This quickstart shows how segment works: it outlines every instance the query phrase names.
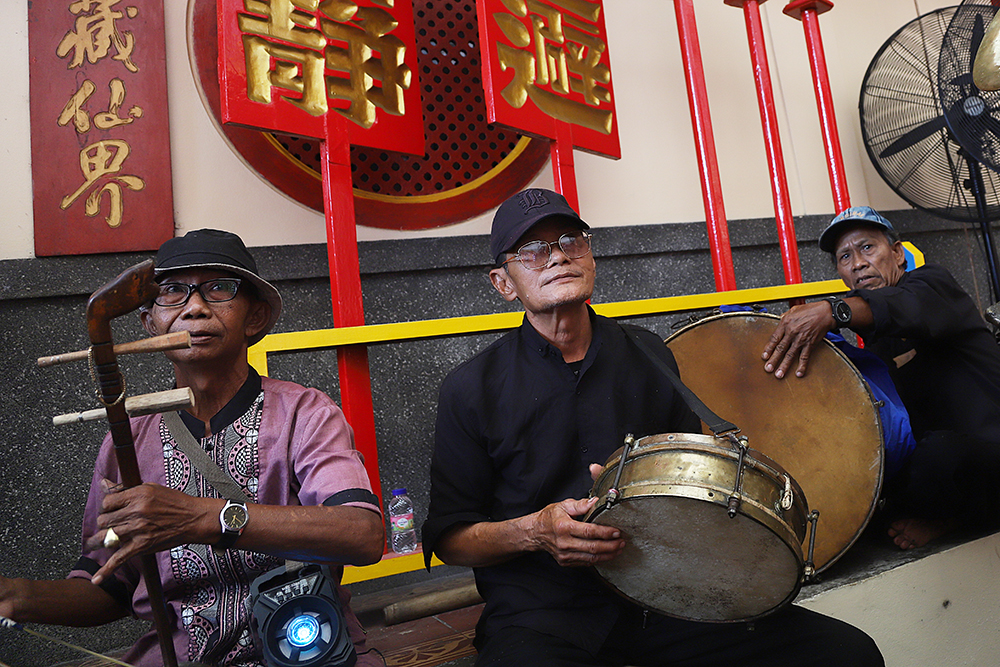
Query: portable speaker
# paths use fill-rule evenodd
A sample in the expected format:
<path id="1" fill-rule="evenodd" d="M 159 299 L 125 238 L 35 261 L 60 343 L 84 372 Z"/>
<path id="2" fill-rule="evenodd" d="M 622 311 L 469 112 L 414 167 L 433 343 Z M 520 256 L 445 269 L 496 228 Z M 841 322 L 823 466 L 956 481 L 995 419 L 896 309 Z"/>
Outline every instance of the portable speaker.
<path id="1" fill-rule="evenodd" d="M 253 630 L 263 650 L 264 657 L 269 667 L 353 667 L 358 659 L 347 630 L 334 579 L 325 566 L 310 564 L 289 572 L 287 564 L 260 576 L 251 584 L 250 598 L 252 602 Z"/>

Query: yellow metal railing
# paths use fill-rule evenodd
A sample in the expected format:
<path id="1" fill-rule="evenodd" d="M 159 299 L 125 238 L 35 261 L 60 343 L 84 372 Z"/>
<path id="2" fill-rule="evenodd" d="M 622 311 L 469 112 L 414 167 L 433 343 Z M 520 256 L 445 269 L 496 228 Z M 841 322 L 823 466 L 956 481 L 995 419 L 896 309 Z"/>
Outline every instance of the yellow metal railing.
<path id="1" fill-rule="evenodd" d="M 267 354 L 275 352 L 286 352 L 337 347 L 342 345 L 387 343 L 501 331 L 519 326 L 523 317 L 521 311 L 474 316 L 270 334 L 248 351 L 250 364 L 262 375 L 267 375 Z M 710 309 L 721 306 L 772 302 L 841 293 L 848 290 L 840 279 L 739 290 L 598 304 L 592 305 L 596 312 L 607 317 L 628 318 Z M 353 583 L 418 570 L 424 567 L 423 554 L 419 552 L 406 555 L 386 554 L 379 563 L 368 566 L 345 568 L 343 583 Z M 910 243 L 904 242 L 910 268 L 924 264 L 923 254 Z M 444 564 L 434 556 L 431 565 Z"/>

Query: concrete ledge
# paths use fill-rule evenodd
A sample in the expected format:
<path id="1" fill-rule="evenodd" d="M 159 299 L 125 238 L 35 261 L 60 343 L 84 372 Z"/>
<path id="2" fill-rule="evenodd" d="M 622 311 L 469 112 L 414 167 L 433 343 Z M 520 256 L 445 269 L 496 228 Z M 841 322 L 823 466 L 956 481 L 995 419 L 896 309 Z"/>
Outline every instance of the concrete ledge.
<path id="1" fill-rule="evenodd" d="M 894 558 L 879 557 L 869 561 L 865 568 L 834 577 L 818 585 L 804 588 L 795 603 L 855 625 L 873 637 L 884 654 L 887 667 L 935 666 L 942 667 L 965 665 L 984 666 L 1000 664 L 1000 610 L 1000 532 L 963 543 L 944 543 L 909 552 L 897 552 Z M 871 557 L 871 549 L 862 544 L 855 559 Z"/>

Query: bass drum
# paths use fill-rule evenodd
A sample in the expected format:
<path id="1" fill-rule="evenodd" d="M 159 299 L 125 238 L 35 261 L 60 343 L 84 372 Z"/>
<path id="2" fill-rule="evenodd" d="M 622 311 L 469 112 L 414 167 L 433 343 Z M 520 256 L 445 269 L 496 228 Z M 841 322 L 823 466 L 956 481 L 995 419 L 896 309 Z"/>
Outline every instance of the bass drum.
<path id="1" fill-rule="evenodd" d="M 778 325 L 779 317 L 764 313 L 735 312 L 708 317 L 675 332 L 666 341 L 678 364 L 682 380 L 713 412 L 739 427 L 751 446 L 777 462 L 800 484 L 809 502 L 809 509 L 820 511 L 813 559 L 817 573 L 829 567 L 855 542 L 875 510 L 883 478 L 884 460 L 882 429 L 877 406 L 866 382 L 852 363 L 827 340 L 812 351 L 806 376 L 801 379 L 792 375 L 780 380 L 763 370 L 762 351 Z"/>

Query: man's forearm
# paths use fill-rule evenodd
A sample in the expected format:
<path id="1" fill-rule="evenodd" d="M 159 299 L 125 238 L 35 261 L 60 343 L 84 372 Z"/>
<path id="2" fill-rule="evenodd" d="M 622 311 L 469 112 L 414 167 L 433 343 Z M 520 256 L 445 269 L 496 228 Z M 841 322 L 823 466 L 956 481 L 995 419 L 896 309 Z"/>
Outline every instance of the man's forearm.
<path id="1" fill-rule="evenodd" d="M 848 326 L 854 330 L 861 332 L 869 330 L 874 326 L 874 317 L 871 309 L 867 301 L 860 297 L 856 296 L 843 299 L 851 309 L 851 320 Z"/>
<path id="2" fill-rule="evenodd" d="M 128 610 L 121 607 L 109 593 L 85 579 L 50 580 L 0 579 L 0 615 L 25 623 L 39 623 L 82 627 L 97 626 L 122 618 L 128 614 Z"/>
<path id="3" fill-rule="evenodd" d="M 468 567 L 485 567 L 504 562 L 534 548 L 526 523 L 530 521 L 531 515 L 521 518 L 497 522 L 483 522 L 459 525 L 445 534 L 435 547 L 435 552 L 446 564 Z"/>
<path id="4" fill-rule="evenodd" d="M 378 561 L 384 551 L 384 527 L 378 514 L 367 509 L 349 506 L 327 507 L 275 506 L 256 505 L 249 508 L 250 519 L 246 529 L 233 548 L 256 551 L 296 560 L 357 565 L 367 565 Z M 206 540 L 210 543 L 221 538 L 221 527 L 216 525 L 218 535 Z"/>

